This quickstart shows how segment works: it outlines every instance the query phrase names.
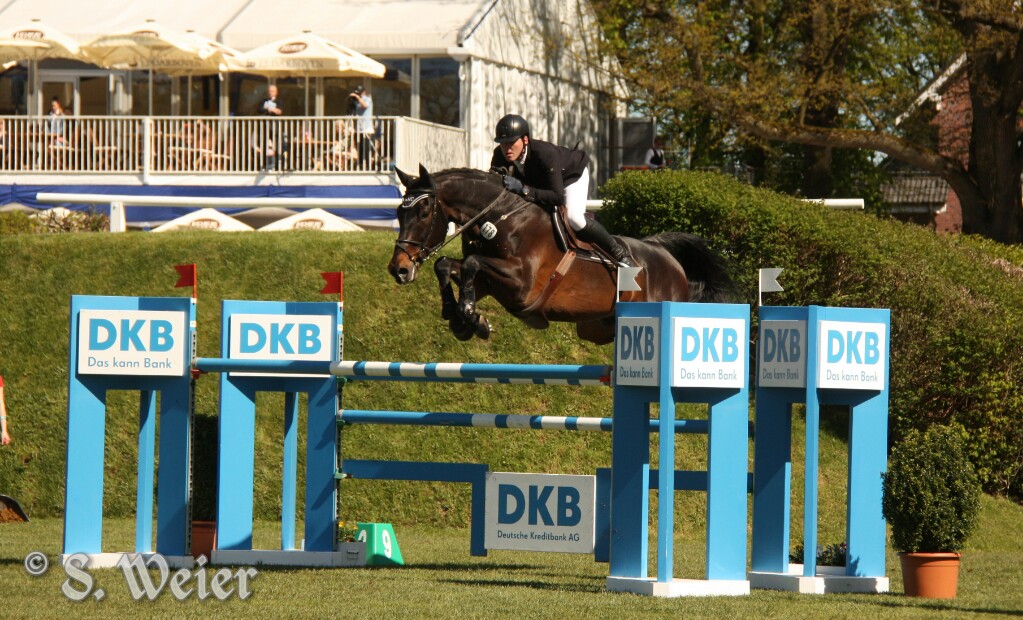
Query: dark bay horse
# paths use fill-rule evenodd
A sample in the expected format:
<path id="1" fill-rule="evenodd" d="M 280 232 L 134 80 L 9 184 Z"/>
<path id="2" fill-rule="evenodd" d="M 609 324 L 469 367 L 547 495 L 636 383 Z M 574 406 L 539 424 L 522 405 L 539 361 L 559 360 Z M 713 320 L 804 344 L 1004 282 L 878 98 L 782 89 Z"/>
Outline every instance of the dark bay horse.
<path id="1" fill-rule="evenodd" d="M 460 168 L 431 174 L 421 165 L 419 178 L 396 171 L 407 191 L 397 212 L 400 229 L 388 270 L 400 286 L 415 281 L 420 266 L 456 236 L 461 236 L 462 261 L 442 256 L 435 264 L 442 300 L 442 315 L 457 338 L 490 337 L 490 323 L 476 311 L 477 301 L 492 296 L 510 313 L 534 328 L 546 328 L 550 321 L 575 322 L 579 338 L 603 345 L 614 340 L 617 268 L 610 259 L 564 248 L 548 211 L 504 189 L 500 174 Z M 640 239 L 621 238 L 642 270 L 636 279 L 642 291 L 621 293 L 621 301 L 728 301 L 734 287 L 722 258 L 697 235 L 669 232 Z M 452 284 L 459 286 L 457 299 Z"/>

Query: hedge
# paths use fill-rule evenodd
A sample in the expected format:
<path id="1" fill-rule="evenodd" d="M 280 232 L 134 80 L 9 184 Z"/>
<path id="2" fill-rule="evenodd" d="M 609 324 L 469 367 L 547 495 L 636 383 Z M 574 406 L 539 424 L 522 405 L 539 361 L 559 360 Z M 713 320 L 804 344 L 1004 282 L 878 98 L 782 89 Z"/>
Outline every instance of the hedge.
<path id="1" fill-rule="evenodd" d="M 753 305 L 757 302 L 757 270 L 762 267 L 784 267 L 780 282 L 786 291 L 770 294 L 764 303 L 799 306 L 876 307 L 891 309 L 890 442 L 899 442 L 912 429 L 922 430 L 934 424 L 960 423 L 968 430 L 969 456 L 986 491 L 1023 499 L 1023 426 L 1018 419 L 1023 406 L 1023 253 L 1020 249 L 966 236 L 941 236 L 923 227 L 856 212 L 838 211 L 744 184 L 720 174 L 681 171 L 657 173 L 631 172 L 620 174 L 603 187 L 605 206 L 599 217 L 614 233 L 640 237 L 666 231 L 686 231 L 704 236 L 729 259 L 744 302 Z"/>

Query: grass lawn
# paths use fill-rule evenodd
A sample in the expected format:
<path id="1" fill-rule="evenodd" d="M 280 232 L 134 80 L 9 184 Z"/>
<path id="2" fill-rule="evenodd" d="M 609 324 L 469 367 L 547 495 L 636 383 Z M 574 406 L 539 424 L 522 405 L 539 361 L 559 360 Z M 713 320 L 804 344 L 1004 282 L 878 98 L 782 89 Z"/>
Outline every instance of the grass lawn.
<path id="1" fill-rule="evenodd" d="M 0 580 L 3 604 L 0 616 L 78 617 L 201 616 L 381 618 L 391 616 L 402 618 L 631 618 L 635 617 L 790 618 L 926 618 L 941 612 L 942 617 L 1023 617 L 1022 508 L 1007 501 L 984 498 L 981 527 L 966 550 L 957 600 L 943 601 L 903 597 L 898 557 L 889 551 L 888 570 L 893 593 L 881 595 L 804 595 L 756 590 L 748 597 L 657 599 L 604 592 L 607 565 L 594 563 L 588 556 L 497 551 L 482 559 L 468 556 L 468 530 L 397 525 L 396 532 L 407 566 L 398 568 L 328 569 L 263 569 L 250 581 L 251 597 L 243 601 L 236 598 L 177 601 L 166 589 L 155 601 L 133 599 L 124 575 L 117 569 L 92 571 L 92 579 L 107 594 L 102 600 L 68 601 L 60 590 L 68 575 L 54 564 L 61 545 L 62 520 L 38 518 L 29 523 L 0 525 Z M 134 525 L 130 520 L 107 520 L 104 525 L 104 549 L 119 550 L 132 548 Z M 22 564 L 30 550 L 47 553 L 52 566 L 44 577 L 29 577 Z M 680 532 L 675 547 L 680 558 L 702 557 L 702 541 Z M 271 548 L 278 535 L 278 523 L 259 522 L 255 534 L 256 547 Z M 691 568 L 678 571 L 679 576 L 690 576 Z M 81 590 L 80 581 L 70 583 Z"/>

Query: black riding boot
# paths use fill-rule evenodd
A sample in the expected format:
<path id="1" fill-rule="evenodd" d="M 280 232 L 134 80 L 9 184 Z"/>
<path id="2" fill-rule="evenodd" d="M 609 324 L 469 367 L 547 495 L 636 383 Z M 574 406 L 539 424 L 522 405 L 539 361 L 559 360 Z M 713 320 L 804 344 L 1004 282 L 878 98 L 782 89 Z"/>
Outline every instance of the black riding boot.
<path id="1" fill-rule="evenodd" d="M 603 226 L 595 220 L 589 220 L 586 226 L 576 232 L 578 238 L 582 240 L 598 246 L 609 254 L 614 257 L 619 266 L 632 267 L 634 266 L 631 258 L 626 247 L 609 234 Z"/>

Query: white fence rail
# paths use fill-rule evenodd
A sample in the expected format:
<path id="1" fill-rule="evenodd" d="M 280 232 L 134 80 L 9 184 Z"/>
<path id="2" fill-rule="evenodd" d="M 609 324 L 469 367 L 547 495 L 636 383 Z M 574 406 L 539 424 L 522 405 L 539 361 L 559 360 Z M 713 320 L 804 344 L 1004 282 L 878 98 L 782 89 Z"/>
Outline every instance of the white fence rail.
<path id="1" fill-rule="evenodd" d="M 297 174 L 388 173 L 397 160 L 415 171 L 420 161 L 436 169 L 468 165 L 465 130 L 397 117 L 377 117 L 365 133 L 357 117 L 279 118 L 251 117 L 7 117 L 0 117 L 0 173 L 29 174 L 33 173 L 176 174 L 252 174 L 267 170 Z"/>

